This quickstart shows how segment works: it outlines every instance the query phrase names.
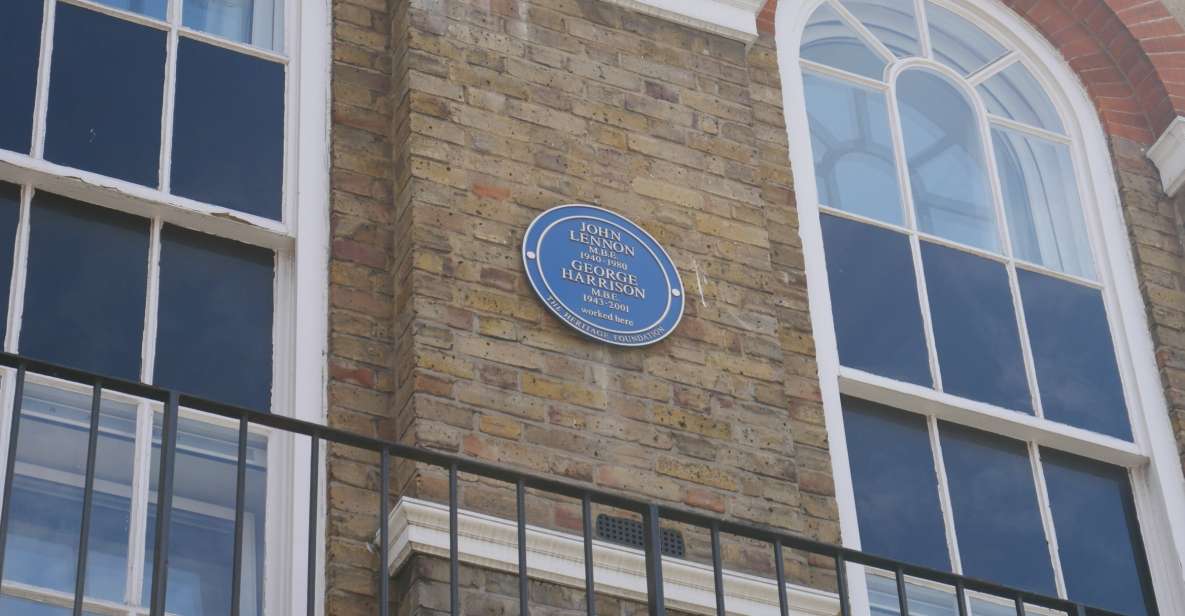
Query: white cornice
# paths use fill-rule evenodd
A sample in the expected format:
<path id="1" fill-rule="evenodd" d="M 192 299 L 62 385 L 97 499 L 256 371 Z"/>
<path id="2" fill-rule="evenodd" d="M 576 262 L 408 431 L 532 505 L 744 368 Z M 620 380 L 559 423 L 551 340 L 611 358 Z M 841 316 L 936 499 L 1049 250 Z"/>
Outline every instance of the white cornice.
<path id="1" fill-rule="evenodd" d="M 669 20 L 684 25 L 748 43 L 756 39 L 758 35 L 756 24 L 757 16 L 765 4 L 764 0 L 605 0 L 606 2 Z"/>
<path id="2" fill-rule="evenodd" d="M 449 552 L 449 523 L 447 506 L 403 497 L 390 514 L 390 569 L 393 575 L 413 552 L 448 558 Z M 517 571 L 517 527 L 512 521 L 463 510 L 458 514 L 459 558 L 464 563 L 513 573 Z M 577 588 L 584 588 L 583 542 L 580 536 L 527 525 L 528 571 L 531 578 Z M 643 551 L 594 540 L 594 577 L 598 593 L 641 602 L 646 600 L 645 561 Z M 670 609 L 709 616 L 716 613 L 712 566 L 664 556 L 662 563 L 665 599 Z M 727 570 L 723 574 L 726 606 L 730 614 L 777 614 L 779 610 L 777 584 L 773 580 Z M 791 616 L 833 616 L 839 611 L 836 595 L 790 584 L 787 589 Z"/>
<path id="3" fill-rule="evenodd" d="M 1164 190 L 1167 195 L 1172 196 L 1185 184 L 1185 118 L 1177 116 L 1152 146 L 1148 149 L 1147 154 L 1159 171 Z"/>

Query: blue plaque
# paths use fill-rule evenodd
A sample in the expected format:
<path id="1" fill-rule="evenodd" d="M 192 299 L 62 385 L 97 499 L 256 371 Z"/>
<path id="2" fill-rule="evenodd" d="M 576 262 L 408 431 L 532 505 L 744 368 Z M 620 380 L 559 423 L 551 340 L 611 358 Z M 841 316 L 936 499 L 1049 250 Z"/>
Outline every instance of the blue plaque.
<path id="1" fill-rule="evenodd" d="M 669 256 L 653 237 L 625 217 L 598 207 L 575 204 L 555 207 L 538 216 L 527 229 L 523 244 L 523 259 L 530 283 L 548 309 L 570 326 L 591 338 L 619 346 L 642 346 L 654 343 L 670 334 L 681 319 L 684 307 L 684 289 L 677 270 Z"/>

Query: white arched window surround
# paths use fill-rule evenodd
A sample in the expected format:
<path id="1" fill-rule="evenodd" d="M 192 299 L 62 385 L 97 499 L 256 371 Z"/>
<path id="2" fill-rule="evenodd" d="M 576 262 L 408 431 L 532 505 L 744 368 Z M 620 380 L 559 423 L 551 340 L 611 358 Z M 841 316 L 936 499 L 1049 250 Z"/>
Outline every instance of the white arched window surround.
<path id="1" fill-rule="evenodd" d="M 1126 226 L 1123 220 L 1110 152 L 1096 111 L 1077 76 L 1047 40 L 1017 14 L 996 0 L 979 1 L 931 0 L 969 20 L 1014 51 L 968 80 L 974 84 L 1005 62 L 1021 60 L 1051 98 L 1065 126 L 1066 136 L 1058 139 L 1069 144 L 1088 235 L 1109 320 L 1135 440 L 1131 443 L 918 386 L 840 367 L 823 246 L 818 199 L 799 52 L 804 25 L 824 0 L 810 0 L 800 3 L 781 2 L 776 17 L 776 39 L 790 149 L 824 411 L 830 441 L 843 544 L 860 548 L 853 486 L 839 395 L 849 394 L 928 416 L 931 426 L 939 419 L 982 429 L 1128 468 L 1160 613 L 1185 613 L 1185 576 L 1180 565 L 1185 553 L 1185 486 L 1130 247 Z M 927 58 L 896 59 L 874 38 L 863 32 L 870 46 L 891 62 L 886 86 L 866 79 L 847 77 L 886 92 L 891 113 L 895 113 L 896 97 L 892 90 L 896 75 L 907 68 L 923 68 L 951 78 L 952 85 L 969 81 L 942 64 Z M 991 147 L 983 104 L 975 92 L 958 85 L 978 112 L 982 138 Z M 986 157 L 992 183 L 996 181 L 993 156 Z M 921 29 L 923 47 L 928 49 L 926 28 Z M 918 0 L 916 13 L 924 15 L 923 0 Z M 854 568 L 854 581 L 862 579 Z"/>

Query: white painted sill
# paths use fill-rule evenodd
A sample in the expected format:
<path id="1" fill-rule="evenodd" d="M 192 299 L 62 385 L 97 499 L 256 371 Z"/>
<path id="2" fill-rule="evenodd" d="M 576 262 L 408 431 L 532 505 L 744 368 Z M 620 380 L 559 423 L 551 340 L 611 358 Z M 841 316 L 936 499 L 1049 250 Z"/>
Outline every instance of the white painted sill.
<path id="1" fill-rule="evenodd" d="M 756 25 L 757 16 L 765 4 L 765 0 L 604 0 L 609 3 L 654 16 L 749 44 L 759 36 Z"/>
<path id="2" fill-rule="evenodd" d="M 402 498 L 389 515 L 390 543 L 390 570 L 393 576 L 414 553 L 449 558 L 449 513 L 446 505 L 410 498 Z M 461 509 L 458 514 L 459 560 L 463 563 L 511 573 L 518 572 L 517 529 L 516 522 Z M 576 588 L 584 588 L 583 539 L 578 535 L 527 525 L 527 552 L 528 574 L 530 578 Z M 597 593 L 644 603 L 647 597 L 644 553 L 640 550 L 599 541 L 593 541 L 594 578 Z M 695 614 L 714 615 L 716 605 L 712 566 L 664 556 L 662 564 L 665 597 L 668 608 Z M 779 614 L 777 583 L 771 579 L 725 570 L 723 574 L 726 607 L 731 614 Z M 787 593 L 791 616 L 834 616 L 840 610 L 836 594 L 790 584 Z"/>

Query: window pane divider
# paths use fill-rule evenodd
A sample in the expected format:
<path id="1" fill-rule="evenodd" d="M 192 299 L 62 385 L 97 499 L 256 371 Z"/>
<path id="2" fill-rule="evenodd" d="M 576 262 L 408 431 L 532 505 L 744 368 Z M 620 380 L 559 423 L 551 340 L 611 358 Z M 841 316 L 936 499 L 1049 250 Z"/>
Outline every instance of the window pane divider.
<path id="1" fill-rule="evenodd" d="M 145 297 L 144 322 L 142 339 L 140 380 L 145 383 L 152 383 L 154 378 L 157 327 L 158 321 L 160 266 L 160 240 L 163 224 L 160 218 L 156 217 L 152 220 L 149 237 L 148 272 Z"/>
<path id="2" fill-rule="evenodd" d="M 1057 596 L 1061 598 L 1068 598 L 1056 531 L 1053 519 L 1048 490 L 1040 454 L 1040 447 L 1034 443 L 1028 443 L 1027 446 L 1032 473 L 1038 499 L 1038 508 L 1040 512 L 1054 574 Z"/>
<path id="3" fill-rule="evenodd" d="M 151 462 L 154 412 L 152 404 L 147 401 L 143 401 L 138 405 L 137 414 L 136 438 L 133 457 L 133 489 L 131 505 L 131 522 L 129 526 L 129 532 L 125 602 L 129 605 L 139 606 L 144 592 L 143 578 L 146 567 L 146 534 L 148 522 L 148 506 L 150 498 Z"/>
<path id="4" fill-rule="evenodd" d="M 36 158 L 43 157 L 48 107 L 49 79 L 51 68 L 53 41 L 56 18 L 56 0 L 44 0 L 43 9 L 43 17 L 36 89 L 34 104 L 33 131 L 31 145 L 31 155 Z"/>
<path id="5" fill-rule="evenodd" d="M 1061 144 L 1071 144 L 1072 140 L 1064 134 L 1059 133 L 990 113 L 985 111 L 990 125 L 1012 130 L 1034 137 Z"/>
<path id="6" fill-rule="evenodd" d="M 94 0 L 54 0 L 59 3 L 69 4 L 77 6 L 123 20 L 150 27 L 159 30 L 165 30 L 169 28 L 169 24 L 153 17 L 101 3 Z"/>
<path id="7" fill-rule="evenodd" d="M 849 28 L 851 28 L 863 42 L 886 61 L 886 67 L 896 61 L 896 56 L 873 34 L 867 29 L 861 21 L 857 18 L 838 0 L 830 0 L 830 5 Z"/>
<path id="8" fill-rule="evenodd" d="M 148 218 L 159 216 L 167 223 L 174 223 L 197 231 L 279 251 L 289 250 L 294 244 L 294 230 L 283 222 L 212 205 L 166 193 L 156 189 L 69 167 L 6 150 L 0 150 L 0 180 L 16 183 L 31 183 L 39 189 L 100 206 Z"/>
<path id="9" fill-rule="evenodd" d="M 953 573 L 962 575 L 963 571 L 949 487 L 937 417 L 932 415 L 927 418 L 927 426 L 931 447 L 931 451 L 937 480 L 939 501 L 946 534 L 949 557 Z"/>
<path id="10" fill-rule="evenodd" d="M 985 66 L 966 78 L 967 83 L 974 88 L 1010 66 L 1018 61 L 1019 56 L 1014 50 L 1009 52 Z"/>
<path id="11" fill-rule="evenodd" d="M 880 81 L 839 69 L 830 66 L 804 59 L 800 60 L 802 68 L 811 73 L 841 80 L 865 88 L 884 93 L 888 92 L 888 85 Z"/>
<path id="12" fill-rule="evenodd" d="M 175 104 L 177 70 L 178 36 L 176 28 L 170 28 L 167 35 L 162 105 L 161 133 L 158 172 L 158 185 L 161 192 L 170 194 L 171 188 L 171 170 L 173 130 L 173 120 Z M 175 11 L 179 11 L 178 3 L 170 1 L 168 7 L 170 21 L 176 21 Z"/>
<path id="13" fill-rule="evenodd" d="M 923 325 L 923 331 L 927 352 L 927 357 L 934 389 L 938 391 L 943 391 L 943 383 L 941 367 L 937 353 L 937 349 L 921 250 L 916 210 L 912 198 L 912 187 L 898 105 L 895 76 L 890 78 L 886 101 L 890 133 L 899 187 L 903 219 L 907 227 L 912 262 L 915 275 L 918 299 Z"/>
<path id="14" fill-rule="evenodd" d="M 32 197 L 34 190 L 31 185 L 23 185 L 21 193 L 21 201 L 14 247 L 13 267 L 12 268 L 5 341 L 3 346 L 7 352 L 17 353 L 19 348 L 19 335 L 24 306 L 24 295 L 29 235 L 29 221 Z"/>
<path id="15" fill-rule="evenodd" d="M 240 42 L 234 41 L 181 25 L 177 25 L 174 31 L 181 36 L 248 55 L 285 65 L 289 63 L 289 58 L 281 53 L 271 51 Z"/>
<path id="16" fill-rule="evenodd" d="M 933 57 L 928 25 L 927 4 L 926 0 L 914 0 L 915 27 L 917 28 L 918 36 L 919 49 L 923 57 L 929 58 Z"/>
<path id="17" fill-rule="evenodd" d="M 840 392 L 907 411 L 990 432 L 1024 442 L 1029 442 L 1127 468 L 1140 468 L 1148 464 L 1149 460 L 1140 447 L 1134 443 L 989 404 L 964 398 L 922 386 L 895 380 L 847 367 L 840 366 L 838 376 Z"/>

